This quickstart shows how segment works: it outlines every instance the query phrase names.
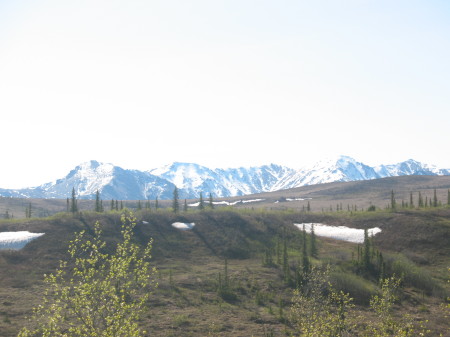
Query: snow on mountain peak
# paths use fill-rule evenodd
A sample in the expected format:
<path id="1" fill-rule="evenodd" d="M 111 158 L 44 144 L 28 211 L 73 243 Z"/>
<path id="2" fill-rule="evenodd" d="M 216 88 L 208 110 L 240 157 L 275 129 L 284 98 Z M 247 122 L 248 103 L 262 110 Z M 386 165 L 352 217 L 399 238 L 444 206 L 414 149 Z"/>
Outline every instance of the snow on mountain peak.
<path id="1" fill-rule="evenodd" d="M 77 195 L 83 196 L 84 195 L 90 195 L 95 194 L 97 190 L 100 190 L 112 180 L 114 176 L 114 165 L 110 164 L 100 163 L 94 160 L 92 160 L 81 164 L 75 169 L 75 173 L 72 177 L 82 182 L 78 187 Z"/>
<path id="2" fill-rule="evenodd" d="M 166 179 L 174 184 L 179 188 L 195 187 L 199 187 L 206 179 L 214 179 L 214 172 L 208 168 L 202 166 L 197 164 L 191 163 L 173 162 L 173 163 L 148 171 L 149 173 Z"/>
<path id="3" fill-rule="evenodd" d="M 375 167 L 368 166 L 348 156 L 339 156 L 317 162 L 311 166 L 298 169 L 294 169 L 274 164 L 252 167 L 229 168 L 225 169 L 218 168 L 212 169 L 193 163 L 176 162 L 147 171 L 129 170 L 92 160 L 81 164 L 74 169 L 65 177 L 54 182 L 45 184 L 34 188 L 19 190 L 1 190 L 1 196 L 44 198 L 65 198 L 70 196 L 71 190 L 75 188 L 77 196 L 84 198 L 93 198 L 98 190 L 103 197 L 115 199 L 171 199 L 175 185 L 179 190 L 180 198 L 198 198 L 201 192 L 206 197 L 210 192 L 214 198 L 246 195 L 256 193 L 280 190 L 315 184 L 343 181 L 365 180 L 402 175 L 450 175 L 450 169 L 440 169 L 435 166 L 423 164 L 412 159 L 392 165 L 382 165 Z"/>

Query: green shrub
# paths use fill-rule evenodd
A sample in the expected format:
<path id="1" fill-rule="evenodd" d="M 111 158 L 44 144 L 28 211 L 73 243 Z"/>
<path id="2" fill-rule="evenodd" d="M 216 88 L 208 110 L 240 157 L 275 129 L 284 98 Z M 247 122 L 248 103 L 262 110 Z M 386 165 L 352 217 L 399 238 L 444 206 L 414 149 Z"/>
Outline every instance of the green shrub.
<path id="1" fill-rule="evenodd" d="M 439 293 L 441 291 L 441 287 L 437 283 L 426 271 L 419 267 L 402 254 L 392 257 L 388 260 L 388 272 L 392 275 L 396 275 L 400 276 L 405 284 L 419 289 L 423 291 L 428 295 Z"/>
<path id="2" fill-rule="evenodd" d="M 374 205 L 372 205 L 368 207 L 367 211 L 371 212 L 376 211 L 376 206 Z"/>
<path id="3" fill-rule="evenodd" d="M 184 314 L 179 314 L 181 315 L 175 315 L 173 319 L 173 322 L 175 326 L 180 327 L 190 325 L 190 320 L 188 316 Z"/>
<path id="4" fill-rule="evenodd" d="M 362 304 L 369 304 L 371 298 L 377 291 L 376 287 L 371 283 L 358 275 L 347 272 L 340 271 L 336 271 L 331 273 L 330 280 L 335 289 L 339 291 L 343 291 L 345 293 L 349 293 L 351 298 L 353 298 L 355 303 Z"/>

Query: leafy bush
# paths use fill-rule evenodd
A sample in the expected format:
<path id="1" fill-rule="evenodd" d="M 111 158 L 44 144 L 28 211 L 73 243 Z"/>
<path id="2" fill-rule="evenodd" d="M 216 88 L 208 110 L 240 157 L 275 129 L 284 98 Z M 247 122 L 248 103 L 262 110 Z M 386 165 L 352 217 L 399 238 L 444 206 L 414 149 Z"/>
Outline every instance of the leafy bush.
<path id="1" fill-rule="evenodd" d="M 308 337 L 328 336 L 341 337 L 347 336 L 354 327 L 347 319 L 347 312 L 354 306 L 351 299 L 348 294 L 334 289 L 329 282 L 330 271 L 328 266 L 323 269 L 312 267 L 311 271 L 306 278 L 305 285 L 300 289 L 295 290 L 292 299 L 292 304 L 290 314 L 291 322 L 295 329 L 301 336 Z"/>
<path id="2" fill-rule="evenodd" d="M 136 225 L 136 219 L 130 212 L 124 212 L 122 219 L 122 239 L 111 253 L 105 249 L 107 243 L 103 240 L 99 222 L 96 223 L 93 237 L 85 231 L 79 232 L 69 246 L 70 262 L 74 264 L 73 268 L 65 261 L 61 261 L 60 267 L 55 273 L 46 276 L 45 281 L 48 285 L 43 301 L 34 311 L 34 316 L 31 322 L 32 329 L 24 328 L 18 335 L 22 337 L 39 336 L 102 336 L 106 337 L 115 336 L 132 336 L 137 337 L 143 335 L 138 322 L 146 308 L 153 287 L 157 285 L 154 279 L 156 269 L 151 267 L 149 260 L 151 255 L 152 241 L 148 242 L 143 250 L 133 242 L 133 229 Z"/>
<path id="3" fill-rule="evenodd" d="M 361 304 L 369 304 L 370 299 L 375 293 L 376 295 L 377 290 L 373 284 L 361 277 L 355 274 L 341 271 L 336 271 L 331 273 L 330 280 L 336 290 L 342 291 L 345 293 L 349 293 L 356 303 Z"/>
<path id="4" fill-rule="evenodd" d="M 371 212 L 376 211 L 376 206 L 374 205 L 372 205 L 368 207 L 367 211 Z"/>
<path id="5" fill-rule="evenodd" d="M 403 255 L 399 254 L 398 256 L 392 257 L 388 259 L 388 272 L 392 275 L 397 275 L 401 276 L 404 283 L 411 286 L 415 287 L 423 291 L 429 295 L 442 291 L 441 287 L 437 283 L 430 275 L 407 258 Z"/>

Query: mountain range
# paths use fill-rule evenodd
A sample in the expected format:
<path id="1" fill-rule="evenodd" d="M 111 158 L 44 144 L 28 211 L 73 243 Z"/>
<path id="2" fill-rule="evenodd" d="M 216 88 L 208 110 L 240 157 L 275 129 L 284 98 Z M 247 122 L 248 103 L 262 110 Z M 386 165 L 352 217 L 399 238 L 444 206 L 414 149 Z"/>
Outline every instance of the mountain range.
<path id="1" fill-rule="evenodd" d="M 175 186 L 179 191 L 179 198 L 184 199 L 198 198 L 201 192 L 205 197 L 211 194 L 214 198 L 223 197 L 240 196 L 257 193 L 274 191 L 309 185 L 326 183 L 376 179 L 386 177 L 410 175 L 450 175 L 450 169 L 444 169 L 431 165 L 421 163 L 412 159 L 395 164 L 372 167 L 347 156 L 341 156 L 337 158 L 321 161 L 309 167 L 296 169 L 274 164 L 244 168 L 212 169 L 193 163 L 185 163 L 175 162 L 165 166 L 144 171 L 123 169 L 112 164 L 100 163 L 94 160 L 78 165 L 66 177 L 35 187 L 20 189 L 0 189 L 0 196 L 7 197 L 34 198 L 54 198 L 63 199 L 70 197 L 73 187 L 78 198 L 89 199 L 95 198 L 96 192 L 100 192 L 102 199 L 131 200 L 137 200 L 172 199 Z"/>

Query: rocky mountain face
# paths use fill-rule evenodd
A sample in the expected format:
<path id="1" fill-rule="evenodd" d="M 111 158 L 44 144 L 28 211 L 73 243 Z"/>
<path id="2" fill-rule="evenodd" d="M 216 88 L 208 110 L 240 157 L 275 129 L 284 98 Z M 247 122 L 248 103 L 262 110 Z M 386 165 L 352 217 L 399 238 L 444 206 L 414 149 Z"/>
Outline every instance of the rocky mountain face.
<path id="1" fill-rule="evenodd" d="M 222 169 L 212 169 L 193 163 L 175 163 L 146 171 L 128 170 L 109 164 L 100 163 L 94 160 L 77 166 L 65 177 L 49 183 L 36 187 L 17 190 L 0 189 L 0 196 L 9 197 L 38 198 L 69 198 L 74 187 L 78 198 L 94 199 L 97 189 L 101 194 L 102 199 L 131 200 L 138 200 L 171 199 L 175 188 L 179 189 L 179 198 L 198 198 L 201 192 L 205 198 L 211 193 L 215 198 L 236 196 L 273 191 L 315 184 L 344 181 L 368 180 L 393 176 L 412 175 L 450 175 L 450 169 L 443 169 L 411 160 L 396 164 L 371 167 L 346 156 L 341 156 L 336 159 L 321 161 L 309 167 L 298 169 L 273 164 L 255 167 Z"/>

